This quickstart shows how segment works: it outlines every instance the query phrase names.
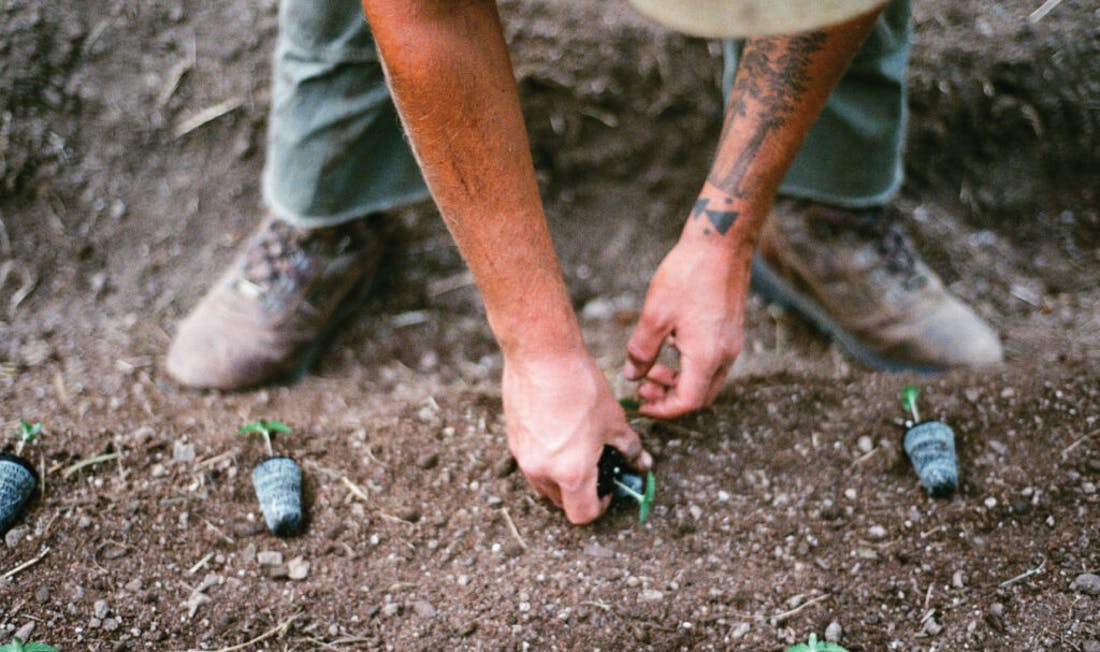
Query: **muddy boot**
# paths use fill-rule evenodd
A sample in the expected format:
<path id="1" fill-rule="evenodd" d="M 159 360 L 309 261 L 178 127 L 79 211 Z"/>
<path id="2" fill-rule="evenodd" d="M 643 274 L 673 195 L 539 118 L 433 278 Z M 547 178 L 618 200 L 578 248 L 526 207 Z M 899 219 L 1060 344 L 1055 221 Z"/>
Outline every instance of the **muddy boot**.
<path id="1" fill-rule="evenodd" d="M 849 354 L 869 367 L 890 371 L 938 372 L 953 367 L 979 367 L 997 364 L 1003 359 L 999 337 L 974 311 L 949 293 L 936 275 L 916 256 L 897 224 L 897 215 L 891 207 L 861 211 L 850 211 L 803 201 L 780 200 L 764 227 L 753 267 L 752 288 L 767 299 L 794 310 L 832 338 Z"/>
<path id="2" fill-rule="evenodd" d="M 305 371 L 329 328 L 346 316 L 361 300 L 377 266 L 382 247 L 381 224 L 369 217 L 335 226 L 308 230 L 298 229 L 268 215 L 244 246 L 231 266 L 180 326 L 167 356 L 167 372 L 181 384 L 198 388 L 239 389 Z"/>

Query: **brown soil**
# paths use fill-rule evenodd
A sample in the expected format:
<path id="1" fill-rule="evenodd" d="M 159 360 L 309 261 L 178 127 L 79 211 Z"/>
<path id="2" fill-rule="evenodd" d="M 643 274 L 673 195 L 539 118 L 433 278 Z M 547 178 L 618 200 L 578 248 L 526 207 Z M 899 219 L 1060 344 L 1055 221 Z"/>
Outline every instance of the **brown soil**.
<path id="1" fill-rule="evenodd" d="M 624 506 L 590 527 L 576 528 L 532 495 L 506 453 L 497 384 L 500 361 L 458 255 L 429 205 L 397 215 L 401 234 L 372 302 L 332 343 L 313 374 L 295 384 L 235 394 L 189 392 L 172 385 L 159 366 L 172 332 L 256 220 L 276 2 L 12 2 L 0 10 L 0 250 L 6 273 L 0 291 L 0 390 L 5 434 L 21 416 L 46 423 L 46 435 L 30 452 L 47 474 L 44 487 L 0 550 L 0 642 L 18 631 L 68 650 L 217 649 L 266 636 L 248 649 L 781 649 L 837 621 L 850 650 L 1096 650 L 1100 644 L 1100 599 L 1072 587 L 1078 574 L 1100 570 L 1096 485 L 1100 482 L 1100 227 L 1096 191 L 1100 144 L 1100 16 L 1089 0 L 1066 0 L 1036 24 L 1026 18 L 1038 3 L 938 0 L 918 4 L 909 185 L 902 203 L 916 215 L 910 227 L 928 259 L 1003 335 L 1009 360 L 1002 371 L 915 378 L 863 371 L 790 316 L 751 301 L 745 351 L 715 407 L 673 423 L 636 423 L 658 459 L 659 503 L 643 527 Z M 632 390 L 617 374 L 629 328 L 613 308 L 638 308 L 649 276 L 675 237 L 705 170 L 720 120 L 719 57 L 714 45 L 661 31 L 614 2 L 511 1 L 503 5 L 552 227 L 592 350 L 623 396 Z M 306 473 L 309 525 L 300 537 L 280 541 L 264 531 L 248 477 L 261 448 L 234 435 L 239 424 L 256 417 L 280 418 L 296 428 L 276 446 L 300 460 Z M 900 447 L 898 391 L 909 380 L 923 386 L 925 410 L 951 424 L 959 438 L 962 490 L 949 501 L 925 497 Z M 230 97 L 240 106 L 180 138 L 172 131 L 187 118 Z M 105 453 L 118 457 L 70 472 L 71 465 Z"/>

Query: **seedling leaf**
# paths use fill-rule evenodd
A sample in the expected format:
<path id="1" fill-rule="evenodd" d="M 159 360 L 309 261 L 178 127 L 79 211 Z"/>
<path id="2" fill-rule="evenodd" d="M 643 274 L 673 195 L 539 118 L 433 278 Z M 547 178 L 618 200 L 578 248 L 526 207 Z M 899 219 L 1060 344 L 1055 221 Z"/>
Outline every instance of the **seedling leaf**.
<path id="1" fill-rule="evenodd" d="M 825 641 L 818 642 L 815 634 L 811 633 L 807 642 L 797 644 L 786 649 L 785 652 L 848 652 L 846 649 L 837 644 Z"/>
<path id="2" fill-rule="evenodd" d="M 638 400 L 631 398 L 619 398 L 619 403 L 624 410 L 628 412 L 637 412 L 640 408 L 640 403 Z"/>
<path id="3" fill-rule="evenodd" d="M 32 442 L 40 433 L 42 429 L 42 424 L 37 422 L 32 424 L 25 420 L 21 419 L 19 423 L 19 429 L 17 433 L 19 438 L 16 445 L 16 455 L 21 455 L 24 447 Z"/>
<path id="4" fill-rule="evenodd" d="M 60 652 L 58 649 L 44 643 L 33 642 L 23 645 L 23 652 Z"/>
<path id="5" fill-rule="evenodd" d="M 652 471 L 648 471 L 646 478 L 646 483 L 645 492 L 642 498 L 639 502 L 639 523 L 642 524 L 647 520 L 651 506 L 655 497 L 656 485 L 655 476 Z"/>
<path id="6" fill-rule="evenodd" d="M 912 414 L 914 421 L 919 421 L 919 415 L 916 404 L 916 400 L 919 395 L 919 390 L 915 385 L 909 384 L 904 389 L 901 394 L 901 401 L 903 408 L 907 410 Z"/>
<path id="7" fill-rule="evenodd" d="M 271 435 L 273 432 L 284 433 L 289 433 L 293 430 L 286 424 L 276 420 L 270 420 L 260 419 L 241 426 L 238 430 L 238 434 L 247 434 L 258 433 L 263 437 L 269 455 L 273 454 L 271 443 Z"/>

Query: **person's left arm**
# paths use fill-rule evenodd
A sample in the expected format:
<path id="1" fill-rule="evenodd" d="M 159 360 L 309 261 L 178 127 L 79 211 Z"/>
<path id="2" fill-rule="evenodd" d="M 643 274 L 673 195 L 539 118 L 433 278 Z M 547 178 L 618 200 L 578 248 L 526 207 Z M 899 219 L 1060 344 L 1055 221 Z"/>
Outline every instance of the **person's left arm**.
<path id="1" fill-rule="evenodd" d="M 730 97 L 715 160 L 679 239 L 659 267 L 650 284 L 640 320 L 628 344 L 624 376 L 641 382 L 638 392 L 643 401 L 641 412 L 648 416 L 670 419 L 713 402 L 742 346 L 744 310 L 749 284 L 751 259 L 758 234 L 772 206 L 776 192 L 807 132 L 880 12 L 882 7 L 846 22 L 816 31 L 788 36 L 751 39 L 746 43 Z M 679 352 L 679 370 L 657 362 L 661 348 L 668 344 Z"/>

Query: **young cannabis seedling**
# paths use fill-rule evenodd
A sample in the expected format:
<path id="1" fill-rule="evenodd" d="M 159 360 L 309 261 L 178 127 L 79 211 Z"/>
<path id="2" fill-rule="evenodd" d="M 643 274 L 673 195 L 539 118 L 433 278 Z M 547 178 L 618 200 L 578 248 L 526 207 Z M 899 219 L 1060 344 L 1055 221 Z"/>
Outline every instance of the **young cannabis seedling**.
<path id="1" fill-rule="evenodd" d="M 0 647 L 0 652 L 60 652 L 58 649 L 46 644 L 38 642 L 30 642 L 24 643 L 19 637 L 13 637 L 13 641 Z"/>
<path id="2" fill-rule="evenodd" d="M 37 422 L 33 424 L 21 419 L 19 430 L 16 434 L 20 437 L 17 441 L 15 454 L 18 456 L 22 455 L 22 451 L 26 445 L 31 443 L 40 433 L 42 429 L 42 424 Z"/>
<path id="3" fill-rule="evenodd" d="M 30 423 L 21 419 L 19 429 L 15 432 L 18 438 L 14 455 L 5 453 L 0 454 L 0 535 L 6 532 L 15 522 L 38 485 L 38 474 L 34 467 L 22 454 L 25 446 L 33 441 L 40 434 L 42 427 L 40 423 Z"/>
<path id="4" fill-rule="evenodd" d="M 946 424 L 937 420 L 921 421 L 916 401 L 920 391 L 913 385 L 907 385 L 900 395 L 902 407 L 909 412 L 912 420 L 906 422 L 907 429 L 903 441 L 903 446 L 928 494 L 933 497 L 949 497 L 958 487 L 958 473 L 954 431 Z"/>
<path id="5" fill-rule="evenodd" d="M 815 633 L 810 633 L 807 643 L 799 643 L 786 649 L 785 652 L 848 652 L 846 649 L 837 644 L 825 641 L 818 641 Z"/>
<path id="6" fill-rule="evenodd" d="M 654 474 L 650 470 L 644 479 L 638 474 L 631 472 L 626 466 L 624 458 L 620 450 L 605 444 L 598 466 L 597 493 L 602 497 L 613 492 L 617 496 L 634 500 L 639 506 L 639 523 L 643 523 L 647 520 L 655 495 L 656 483 Z"/>
<path id="7" fill-rule="evenodd" d="M 244 425 L 238 430 L 238 434 L 258 434 L 262 436 L 269 456 L 255 466 L 252 473 L 253 486 L 266 523 L 271 532 L 280 537 L 289 536 L 299 531 L 303 523 L 301 492 L 301 470 L 297 463 L 288 456 L 274 456 L 271 439 L 273 433 L 288 434 L 293 430 L 281 421 L 261 419 Z"/>
<path id="8" fill-rule="evenodd" d="M 916 404 L 916 400 L 919 395 L 919 389 L 914 385 L 910 384 L 906 386 L 901 394 L 901 402 L 904 409 L 909 411 L 912 418 L 912 424 L 920 423 L 920 416 Z"/>
<path id="9" fill-rule="evenodd" d="M 276 420 L 269 420 L 261 419 L 246 424 L 238 429 L 238 434 L 252 434 L 257 433 L 261 435 L 265 443 L 266 449 L 269 455 L 274 455 L 271 441 L 272 433 L 279 433 L 288 434 L 293 430 L 284 423 Z"/>

